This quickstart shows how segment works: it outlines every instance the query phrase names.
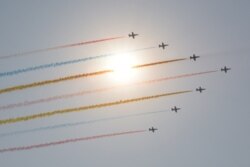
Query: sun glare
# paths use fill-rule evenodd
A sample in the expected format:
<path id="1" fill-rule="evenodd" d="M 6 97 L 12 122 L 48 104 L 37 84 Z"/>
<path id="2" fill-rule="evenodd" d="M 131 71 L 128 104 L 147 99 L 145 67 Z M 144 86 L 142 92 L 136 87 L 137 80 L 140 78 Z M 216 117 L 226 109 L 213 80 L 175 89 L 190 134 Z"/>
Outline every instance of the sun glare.
<path id="1" fill-rule="evenodd" d="M 135 74 L 135 69 L 131 68 L 135 65 L 136 65 L 136 61 L 135 56 L 130 53 L 129 54 L 125 53 L 127 54 L 117 54 L 117 55 L 112 57 L 109 62 L 110 62 L 110 68 L 115 71 L 111 74 L 111 78 L 117 82 L 121 84 L 129 83 L 130 82 L 134 80 Z"/>

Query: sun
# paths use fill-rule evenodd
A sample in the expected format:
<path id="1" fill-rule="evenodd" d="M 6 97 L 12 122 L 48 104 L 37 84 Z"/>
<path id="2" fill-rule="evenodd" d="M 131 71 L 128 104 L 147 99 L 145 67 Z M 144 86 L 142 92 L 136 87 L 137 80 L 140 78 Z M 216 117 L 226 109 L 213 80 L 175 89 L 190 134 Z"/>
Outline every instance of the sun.
<path id="1" fill-rule="evenodd" d="M 120 84 L 125 84 L 133 81 L 135 77 L 136 73 L 135 74 L 135 69 L 133 68 L 137 63 L 135 55 L 131 53 L 122 53 L 114 56 L 109 60 L 109 66 L 113 71 L 110 76 L 114 81 Z"/>

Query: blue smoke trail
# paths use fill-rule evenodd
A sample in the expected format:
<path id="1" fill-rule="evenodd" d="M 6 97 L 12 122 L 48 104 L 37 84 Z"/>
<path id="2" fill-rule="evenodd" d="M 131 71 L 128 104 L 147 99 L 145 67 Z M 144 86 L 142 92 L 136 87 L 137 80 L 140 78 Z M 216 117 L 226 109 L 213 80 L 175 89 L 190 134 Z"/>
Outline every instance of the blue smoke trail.
<path id="1" fill-rule="evenodd" d="M 112 53 L 108 54 L 102 55 L 90 57 L 78 59 L 65 61 L 60 62 L 56 62 L 48 64 L 46 64 L 30 67 L 19 69 L 11 71 L 5 72 L 0 73 L 0 77 L 4 77 L 8 76 L 17 75 L 23 73 L 39 70 L 41 70 L 49 68 L 53 68 L 62 66 L 72 64 L 74 64 L 87 61 L 103 58 L 113 56 L 114 56 L 118 53 Z M 136 52 L 140 51 L 147 50 L 155 48 L 156 47 L 145 47 L 147 48 L 143 48 L 134 50 L 127 51 L 123 53 L 126 53 Z"/>
<path id="2" fill-rule="evenodd" d="M 133 114 L 121 116 L 105 118 L 94 120 L 86 121 L 82 121 L 73 123 L 69 123 L 61 124 L 57 125 L 47 126 L 36 128 L 25 130 L 16 131 L 5 133 L 0 134 L 0 138 L 9 136 L 13 136 L 16 135 L 29 133 L 34 132 L 49 130 L 53 130 L 54 129 L 70 127 L 82 125 L 94 123 L 108 121 L 121 119 L 133 117 L 143 116 L 157 114 L 161 113 L 168 112 L 168 110 L 158 110 L 160 111 L 155 111 L 143 113 Z"/>

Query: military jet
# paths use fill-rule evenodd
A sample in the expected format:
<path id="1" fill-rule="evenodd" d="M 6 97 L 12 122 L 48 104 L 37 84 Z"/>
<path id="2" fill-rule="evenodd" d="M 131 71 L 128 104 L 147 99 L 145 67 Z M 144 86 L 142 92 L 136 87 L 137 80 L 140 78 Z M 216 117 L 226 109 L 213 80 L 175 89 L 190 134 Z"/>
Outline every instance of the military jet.
<path id="1" fill-rule="evenodd" d="M 171 111 L 173 111 L 177 113 L 179 109 L 180 110 L 182 108 L 177 108 L 175 105 L 174 108 L 171 108 Z"/>
<path id="2" fill-rule="evenodd" d="M 201 92 L 207 89 L 200 87 L 195 89 L 197 90 L 195 91 L 199 91 L 201 93 L 203 93 Z"/>
<path id="3" fill-rule="evenodd" d="M 162 41 L 162 44 L 159 44 L 159 48 L 165 49 L 166 46 L 168 46 L 168 44 L 164 44 Z"/>
<path id="4" fill-rule="evenodd" d="M 150 130 L 148 131 L 152 131 L 153 133 L 157 130 L 159 129 L 153 127 L 148 129 Z"/>
<path id="5" fill-rule="evenodd" d="M 194 53 L 193 56 L 190 56 L 190 60 L 194 59 L 193 60 L 195 61 L 197 61 L 195 60 L 201 56 L 196 56 Z"/>
<path id="6" fill-rule="evenodd" d="M 224 71 L 226 73 L 228 73 L 226 72 L 232 69 L 225 66 L 224 68 L 221 68 L 222 73 Z"/>
<path id="7" fill-rule="evenodd" d="M 135 34 L 133 31 L 130 35 L 129 33 L 128 36 L 133 38 L 134 40 L 135 36 L 137 36 L 140 34 Z"/>

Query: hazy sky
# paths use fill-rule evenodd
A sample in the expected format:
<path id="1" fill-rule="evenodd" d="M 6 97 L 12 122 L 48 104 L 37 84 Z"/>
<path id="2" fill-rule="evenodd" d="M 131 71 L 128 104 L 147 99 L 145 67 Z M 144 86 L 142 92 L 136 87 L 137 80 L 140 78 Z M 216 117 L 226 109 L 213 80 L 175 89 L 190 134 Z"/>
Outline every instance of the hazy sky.
<path id="1" fill-rule="evenodd" d="M 0 137 L 0 149 L 4 148 L 36 144 L 72 138 L 132 130 L 143 130 L 153 126 L 159 129 L 156 133 L 146 133 L 94 140 L 24 151 L 0 154 L 0 166 L 6 167 L 23 166 L 58 166 L 62 167 L 73 166 L 105 166 L 110 167 L 123 166 L 148 167 L 157 166 L 161 167 L 166 166 L 177 167 L 181 166 L 200 167 L 222 166 L 233 167 L 237 166 L 244 167 L 250 166 L 250 115 L 249 111 L 250 105 L 250 77 L 249 73 L 250 63 L 250 21 L 250 2 L 246 0 L 216 0 L 204 1 L 192 0 L 188 1 L 180 0 L 107 0 L 86 0 L 78 1 L 56 0 L 50 1 L 26 0 L 22 1 L 2 0 L 0 4 L 0 56 L 36 49 L 89 40 L 124 35 L 133 31 L 141 35 L 134 40 L 129 38 L 72 48 L 64 49 L 17 58 L 0 60 L 0 72 L 3 72 L 36 65 L 100 55 L 116 51 L 129 50 L 153 46 L 157 46 L 161 42 L 166 42 L 170 45 L 166 50 L 154 49 L 133 54 L 139 64 L 190 56 L 194 53 L 202 57 L 195 62 L 187 61 L 141 69 L 136 72 L 135 81 L 140 81 L 181 74 L 211 70 L 217 70 L 226 65 L 232 68 L 227 75 L 222 72 L 146 85 L 123 87 L 100 93 L 91 94 L 72 98 L 2 111 L 0 109 L 0 118 L 4 119 L 61 109 L 100 103 L 123 99 L 164 93 L 173 91 L 194 89 L 199 86 L 205 87 L 206 91 L 201 94 L 197 92 L 135 103 L 91 110 L 84 112 L 72 113 L 41 119 L 0 126 L 0 134 L 52 125 L 82 121 L 87 121 L 133 114 L 163 110 L 169 111 L 164 113 L 99 122 L 84 125 L 30 133 L 13 136 Z M 85 90 L 96 89 L 119 84 L 112 76 L 108 75 L 93 77 L 3 94 L 0 94 L 0 106 L 23 101 L 42 98 Z M 55 68 L 26 73 L 8 77 L 0 77 L 0 89 L 12 86 L 40 81 L 81 73 L 105 69 L 112 58 L 107 58 Z M 183 109 L 177 114 L 169 110 L 175 105 Z"/>

